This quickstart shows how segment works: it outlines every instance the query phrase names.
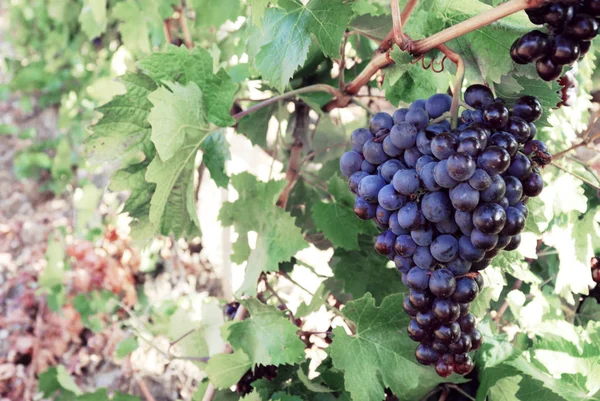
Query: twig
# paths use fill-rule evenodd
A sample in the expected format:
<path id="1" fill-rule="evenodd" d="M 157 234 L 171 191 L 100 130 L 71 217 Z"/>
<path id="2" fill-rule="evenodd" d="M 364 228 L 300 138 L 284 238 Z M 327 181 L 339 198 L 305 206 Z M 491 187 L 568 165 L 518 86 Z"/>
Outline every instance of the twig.
<path id="1" fill-rule="evenodd" d="M 555 167 L 569 174 L 587 184 L 593 188 L 600 191 L 600 186 L 597 185 L 583 177 L 570 171 L 559 165 L 554 162 L 549 163 Z"/>
<path id="2" fill-rule="evenodd" d="M 163 30 L 165 37 L 165 41 L 166 43 L 170 43 L 172 42 L 172 38 L 171 34 L 170 25 L 171 19 L 168 18 L 163 20 Z"/>
<path id="3" fill-rule="evenodd" d="M 205 168 L 205 164 L 203 160 L 198 167 L 197 171 L 198 179 L 196 183 L 195 193 L 195 197 L 196 209 L 198 209 L 199 192 L 200 190 L 203 175 Z"/>
<path id="4" fill-rule="evenodd" d="M 314 296 L 314 293 L 313 293 L 300 284 L 298 282 L 291 278 L 287 272 L 283 271 L 281 271 L 277 272 L 289 281 L 298 287 L 303 290 L 307 293 L 312 296 Z"/>
<path id="5" fill-rule="evenodd" d="M 448 397 L 449 393 L 448 389 L 447 388 L 443 388 L 442 391 L 442 395 L 441 393 L 439 400 L 437 401 L 446 401 Z"/>
<path id="6" fill-rule="evenodd" d="M 403 44 L 404 38 L 402 24 L 402 19 L 399 6 L 399 0 L 390 0 L 391 12 L 393 23 L 393 35 L 395 43 L 401 48 Z"/>
<path id="7" fill-rule="evenodd" d="M 343 95 L 340 91 L 333 87 L 329 85 L 325 84 L 316 84 L 312 85 L 287 92 L 277 96 L 273 97 L 254 105 L 243 111 L 232 116 L 237 120 L 260 109 L 268 106 L 281 100 L 287 99 L 293 97 L 297 95 L 314 92 L 325 92 L 337 97 Z"/>
<path id="8" fill-rule="evenodd" d="M 191 36 L 185 15 L 185 11 L 184 7 L 178 7 L 179 15 L 179 24 L 183 35 L 183 39 L 185 46 L 189 49 L 193 48 L 194 45 Z"/>
<path id="9" fill-rule="evenodd" d="M 451 60 L 456 64 L 456 76 L 453 91 L 452 102 L 450 111 L 451 119 L 451 126 L 454 130 L 458 125 L 458 112 L 460 105 L 462 84 L 463 84 L 465 72 L 465 66 L 463 58 L 458 54 L 443 44 L 438 46 L 438 49 L 446 55 Z"/>
<path id="10" fill-rule="evenodd" d="M 493 320 L 497 323 L 499 323 L 503 315 L 506 311 L 509 305 L 508 304 L 508 299 L 505 299 L 505 300 L 498 310 L 496 317 L 495 316 Z M 513 286 L 513 290 L 517 290 L 520 289 L 521 285 L 523 284 L 523 280 L 517 280 L 514 284 Z"/>
<path id="11" fill-rule="evenodd" d="M 413 11 L 417 4 L 418 0 L 408 0 L 401 13 L 399 18 L 402 24 L 406 24 Z M 377 52 L 381 53 L 385 52 L 390 49 L 395 42 L 394 30 L 392 29 L 388 34 L 383 40 L 378 48 Z"/>
<path id="12" fill-rule="evenodd" d="M 146 399 L 148 401 L 156 401 L 156 400 L 150 392 L 145 382 L 142 378 L 138 377 L 136 377 L 136 381 L 140 389 L 140 390 Z"/>
<path id="13" fill-rule="evenodd" d="M 290 315 L 289 317 L 292 323 L 296 322 L 295 321 L 295 318 L 293 313 L 287 306 L 285 302 L 278 294 L 268 282 L 268 278 L 265 274 L 263 280 L 263 281 L 267 290 L 271 292 L 279 302 L 284 308 L 284 309 L 288 311 Z"/>
<path id="14" fill-rule="evenodd" d="M 170 342 L 167 352 L 170 356 L 171 353 L 171 348 L 179 342 L 181 341 L 196 331 L 198 329 L 192 329 L 190 330 L 174 340 Z"/>
<path id="15" fill-rule="evenodd" d="M 295 124 L 293 134 L 294 141 L 290 150 L 290 156 L 286 172 L 286 185 L 280 194 L 276 204 L 283 209 L 285 209 L 292 190 L 295 185 L 300 173 L 303 144 L 303 139 L 306 138 L 306 134 L 308 131 L 310 116 L 309 118 L 310 107 L 303 102 L 296 102 L 295 119 Z"/>
<path id="16" fill-rule="evenodd" d="M 586 147 L 593 143 L 600 138 L 600 132 L 590 138 L 589 135 L 591 131 L 600 117 L 598 114 L 589 125 L 585 132 L 582 135 L 583 138 L 581 142 L 574 144 L 568 148 L 557 153 L 551 156 L 554 161 L 555 161 L 563 157 L 567 153 L 577 148 L 582 147 Z"/>
<path id="17" fill-rule="evenodd" d="M 427 38 L 413 42 L 409 50 L 413 55 L 421 55 L 449 41 L 490 24 L 500 19 L 526 9 L 536 7 L 542 5 L 545 0 L 511 0 L 498 6 L 441 31 Z"/>
<path id="18" fill-rule="evenodd" d="M 458 386 L 454 384 L 450 383 L 446 383 L 448 384 L 445 384 L 445 387 L 452 389 L 460 393 L 467 398 L 472 401 L 476 401 L 474 397 L 473 397 Z"/>

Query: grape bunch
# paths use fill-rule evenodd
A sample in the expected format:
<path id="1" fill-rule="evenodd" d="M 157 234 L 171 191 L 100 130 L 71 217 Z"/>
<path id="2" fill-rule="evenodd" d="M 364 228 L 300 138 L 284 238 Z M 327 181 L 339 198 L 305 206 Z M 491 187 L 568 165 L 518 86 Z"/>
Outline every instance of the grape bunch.
<path id="1" fill-rule="evenodd" d="M 356 196 L 354 207 L 355 215 L 364 220 L 373 219 L 382 231 L 375 241 L 375 250 L 394 261 L 409 292 L 404 302 L 404 309 L 412 317 L 407 330 L 410 338 L 420 343 L 416 350 L 416 359 L 422 364 L 433 365 L 440 376 L 446 377 L 453 373 L 468 374 L 474 366 L 468 351 L 480 348 L 482 337 L 468 309 L 484 285 L 479 270 L 484 269 L 501 250 L 514 250 L 519 246 L 528 211 L 526 204 L 529 198 L 539 195 L 544 185 L 538 168 L 549 164 L 551 157 L 543 143 L 535 139 L 536 129 L 534 123 L 543 112 L 537 98 L 525 96 L 517 100 L 511 113 L 501 99 L 495 99 L 491 91 L 483 85 L 473 85 L 466 90 L 464 100 L 472 108 L 461 113 L 461 124 L 454 130 L 446 117 L 451 106 L 451 96 L 437 93 L 427 100 L 417 100 L 407 109 L 396 110 L 393 115 L 378 113 L 373 116 L 368 129 L 357 129 L 352 134 L 352 150 L 344 154 L 340 161 L 341 172 L 349 179 L 349 187 Z"/>
<path id="2" fill-rule="evenodd" d="M 246 395 L 253 391 L 252 383 L 255 381 L 263 378 L 271 382 L 277 375 L 277 367 L 274 365 L 269 365 L 265 366 L 260 364 L 255 366 L 254 371 L 250 369 L 243 375 L 236 385 L 236 392 L 241 396 Z"/>
<path id="3" fill-rule="evenodd" d="M 600 0 L 564 0 L 561 2 L 557 2 L 526 10 L 531 22 L 537 25 L 546 25 L 547 31 L 534 30 L 517 39 L 512 45 L 510 53 L 513 60 L 519 64 L 525 64 L 536 62 L 536 68 L 540 77 L 547 81 L 553 81 L 560 77 L 564 66 L 571 65 L 581 58 L 590 50 L 591 40 L 595 38 L 599 30 L 600 6 Z"/>

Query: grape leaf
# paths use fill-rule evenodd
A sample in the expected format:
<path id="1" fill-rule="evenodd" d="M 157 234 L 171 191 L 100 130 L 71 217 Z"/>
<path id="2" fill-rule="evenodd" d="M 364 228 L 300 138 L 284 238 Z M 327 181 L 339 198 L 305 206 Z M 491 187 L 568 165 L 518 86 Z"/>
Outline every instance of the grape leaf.
<path id="1" fill-rule="evenodd" d="M 240 0 L 223 0 L 219 1 L 209 0 L 192 0 L 187 4 L 196 10 L 196 26 L 205 27 L 215 27 L 217 28 L 228 20 L 235 21 L 240 13 Z"/>
<path id="2" fill-rule="evenodd" d="M 229 181 L 229 177 L 225 170 L 225 165 L 226 161 L 231 159 L 229 145 L 225 137 L 225 131 L 215 131 L 207 136 L 203 141 L 201 147 L 203 154 L 203 161 L 210 173 L 211 177 L 219 187 L 227 188 Z"/>
<path id="3" fill-rule="evenodd" d="M 218 354 L 211 357 L 208 362 L 206 367 L 206 371 L 211 383 L 215 385 L 216 388 L 223 389 L 228 388 L 236 384 L 243 375 L 253 366 L 248 356 L 241 350 L 237 350 L 231 354 Z"/>
<path id="4" fill-rule="evenodd" d="M 225 227 L 233 225 L 240 236 L 237 241 L 247 241 L 247 233 L 254 230 L 258 235 L 256 245 L 249 255 L 245 279 L 237 293 L 252 295 L 256 294 L 256 283 L 261 272 L 277 271 L 279 262 L 289 261 L 294 254 L 308 245 L 302 236 L 300 228 L 295 225 L 294 218 L 280 208 L 276 207 L 275 203 L 279 194 L 285 185 L 283 181 L 260 182 L 252 175 L 248 173 L 242 173 L 231 177 L 232 184 L 239 194 L 238 201 L 225 203 L 220 210 L 219 219 Z M 238 245 L 235 249 L 248 249 L 244 246 Z"/>
<path id="5" fill-rule="evenodd" d="M 118 343 L 116 347 L 115 354 L 117 359 L 121 359 L 128 355 L 137 349 L 139 346 L 137 339 L 134 337 L 128 337 Z"/>
<path id="6" fill-rule="evenodd" d="M 600 321 L 600 305 L 596 299 L 591 297 L 587 297 L 581 305 L 578 311 L 578 316 L 582 324 L 585 324 L 591 321 Z"/>
<path id="7" fill-rule="evenodd" d="M 278 392 L 272 395 L 271 401 L 304 401 L 304 399 L 298 396 L 293 395 L 289 395 L 283 392 Z"/>
<path id="8" fill-rule="evenodd" d="M 296 334 L 299 329 L 284 316 L 284 312 L 272 306 L 266 305 L 253 298 L 240 301 L 248 310 L 251 317 L 243 321 L 233 323 L 225 327 L 227 340 L 236 351 L 241 350 L 248 355 L 249 359 L 252 364 L 272 365 L 293 364 L 299 363 L 304 360 L 304 344 Z"/>
<path id="9" fill-rule="evenodd" d="M 294 315 L 297 317 L 301 317 L 306 316 L 310 314 L 319 310 L 325 303 L 330 294 L 330 292 L 325 285 L 326 284 L 321 284 L 318 289 L 314 293 L 309 305 L 304 302 L 299 305 L 297 310 Z"/>
<path id="10" fill-rule="evenodd" d="M 385 0 L 355 0 L 352 5 L 355 14 L 358 15 L 370 14 L 376 16 L 384 14 L 389 14 L 390 12 L 389 2 Z M 400 1 L 401 5 L 407 1 Z"/>
<path id="11" fill-rule="evenodd" d="M 132 0 L 126 0 L 115 5 L 112 11 L 112 16 L 120 21 L 119 26 L 119 30 L 124 44 L 133 54 L 147 54 L 151 52 L 151 47 L 149 37 L 149 32 L 145 17 L 146 13 L 136 1 Z"/>
<path id="12" fill-rule="evenodd" d="M 157 184 L 150 204 L 149 217 L 150 222 L 155 225 L 161 234 L 166 235 L 173 233 L 177 236 L 191 238 L 200 235 L 200 227 L 195 206 L 194 182 L 195 158 L 200 145 L 196 142 L 187 144 L 179 149 L 178 153 L 164 163 L 159 157 L 154 158 L 148 167 L 145 178 L 148 182 Z"/>
<path id="13" fill-rule="evenodd" d="M 107 11 L 106 0 L 84 0 L 79 17 L 79 22 L 81 26 L 81 30 L 86 34 L 89 39 L 92 39 L 101 35 L 106 30 L 107 22 Z"/>
<path id="14" fill-rule="evenodd" d="M 240 119 L 238 123 L 237 132 L 246 135 L 253 145 L 257 145 L 263 148 L 267 146 L 267 142 L 266 138 L 268 129 L 269 122 L 279 106 L 276 104 L 260 109 L 255 112 Z"/>
<path id="15" fill-rule="evenodd" d="M 228 389 L 223 390 L 217 390 L 214 395 L 212 399 L 214 401 L 239 401 L 240 399 L 239 395 L 235 392 Z M 208 378 L 205 378 L 199 385 L 192 397 L 192 401 L 202 401 L 207 389 L 210 382 Z"/>
<path id="16" fill-rule="evenodd" d="M 341 40 L 353 14 L 352 7 L 341 0 L 311 0 L 306 6 L 298 0 L 283 0 L 278 3 L 284 8 L 270 8 L 266 10 L 263 25 L 264 34 L 260 41 L 261 45 L 255 59 L 255 64 L 265 79 L 282 92 L 296 69 L 305 63 L 311 42 L 311 34 L 314 34 L 324 53 L 332 58 L 338 56 Z M 268 35 L 276 31 L 277 35 Z"/>
<path id="17" fill-rule="evenodd" d="M 425 70 L 421 67 L 420 62 L 416 64 L 411 64 L 409 69 L 400 76 L 393 85 L 384 80 L 385 97 L 392 103 L 396 105 L 401 102 L 412 102 L 415 100 L 428 97 L 435 93 L 441 92 L 445 92 L 451 83 L 450 75 L 447 70 L 442 72 L 433 74 L 431 71 Z"/>
<path id="18" fill-rule="evenodd" d="M 253 24 L 260 28 L 261 26 L 263 17 L 265 13 L 265 9 L 266 9 L 269 3 L 276 3 L 276 1 L 264 0 L 248 0 L 248 4 L 249 4 L 252 17 Z"/>
<path id="19" fill-rule="evenodd" d="M 202 142 L 208 132 L 205 107 L 203 103 L 203 96 L 199 88 L 194 82 L 190 82 L 185 86 L 175 83 L 165 82 L 166 87 L 160 87 L 148 95 L 148 99 L 152 102 L 153 106 L 148 117 L 152 130 L 151 138 L 161 159 L 165 162 L 179 152 L 184 143 Z"/>
<path id="20" fill-rule="evenodd" d="M 518 279 L 522 280 L 527 283 L 540 283 L 542 280 L 529 270 L 529 266 L 523 259 L 522 255 L 516 251 L 503 251 L 491 261 L 491 266 L 498 267 L 503 271 Z"/>
<path id="21" fill-rule="evenodd" d="M 357 218 L 353 212 L 354 198 L 347 185 L 340 177 L 336 175 L 331 178 L 328 183 L 328 189 L 334 199 L 328 202 L 321 202 L 314 205 L 312 209 L 312 216 L 317 228 L 322 231 L 326 238 L 331 241 L 334 247 L 350 250 L 359 250 L 358 237 L 359 234 L 376 234 L 377 232 L 372 221 L 366 222 Z"/>
<path id="22" fill-rule="evenodd" d="M 330 263 L 334 273 L 335 278 L 344 282 L 344 292 L 351 294 L 356 298 L 360 297 L 366 292 L 370 292 L 377 301 L 381 301 L 385 297 L 392 294 L 404 291 L 399 272 L 395 269 L 386 268 L 387 259 L 373 251 L 373 240 L 371 236 L 365 236 L 359 239 L 359 251 L 347 251 L 340 248 L 336 249 Z"/>
<path id="23" fill-rule="evenodd" d="M 157 82 L 177 82 L 183 85 L 193 82 L 197 85 L 202 94 L 203 104 L 205 105 L 208 121 L 222 127 L 232 125 L 235 121 L 229 114 L 233 102 L 233 98 L 238 86 L 232 82 L 226 71 L 221 68 L 214 74 L 213 58 L 207 50 L 197 47 L 190 51 L 185 48 L 169 45 L 165 52 L 155 53 L 150 56 L 139 61 L 139 67 Z"/>
<path id="24" fill-rule="evenodd" d="M 150 139 L 151 127 L 147 119 L 153 104 L 146 97 L 157 88 L 153 80 L 146 75 L 129 73 L 119 78 L 127 88 L 127 92 L 123 95 L 116 96 L 113 100 L 97 109 L 103 116 L 92 128 L 92 135 L 86 139 L 86 148 L 87 156 L 96 163 L 110 162 L 113 167 L 125 167 L 142 162 L 148 157 L 153 157 L 154 147 Z"/>
<path id="25" fill-rule="evenodd" d="M 406 326 L 409 321 L 408 315 L 402 313 L 403 294 L 395 294 L 385 298 L 379 307 L 376 307 L 375 300 L 369 293 L 355 301 L 349 302 L 343 310 L 344 316 L 355 323 L 356 331 L 355 335 L 348 335 L 343 327 L 334 328 L 334 340 L 330 347 L 330 353 L 335 367 L 343 371 L 346 389 L 350 392 L 354 401 L 382 401 L 386 387 L 402 400 L 411 400 L 420 399 L 439 383 L 448 382 L 460 383 L 466 380 L 461 378 L 444 379 L 439 377 L 432 369 L 419 365 L 414 358 L 415 343 L 410 340 L 406 333 Z"/>

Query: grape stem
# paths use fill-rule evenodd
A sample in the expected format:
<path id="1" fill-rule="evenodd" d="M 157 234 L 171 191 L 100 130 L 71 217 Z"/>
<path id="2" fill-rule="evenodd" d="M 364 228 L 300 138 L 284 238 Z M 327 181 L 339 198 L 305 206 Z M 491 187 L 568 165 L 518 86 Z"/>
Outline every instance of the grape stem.
<path id="1" fill-rule="evenodd" d="M 390 0 L 391 13 L 393 22 L 393 27 L 392 31 L 393 33 L 394 41 L 401 49 L 405 38 L 403 33 L 402 22 L 403 20 L 400 11 L 399 4 L 399 0 Z"/>
<path id="2" fill-rule="evenodd" d="M 250 107 L 243 111 L 233 115 L 233 118 L 237 120 L 258 110 L 283 100 L 303 94 L 315 92 L 323 92 L 328 93 L 337 98 L 345 97 L 342 92 L 332 86 L 325 84 L 315 84 L 287 92 L 282 94 L 265 100 Z M 350 97 L 348 97 L 348 102 L 350 101 Z"/>
<path id="3" fill-rule="evenodd" d="M 463 58 L 457 53 L 453 51 L 444 44 L 440 44 L 437 48 L 456 64 L 456 76 L 454 86 L 450 112 L 451 118 L 451 128 L 456 129 L 458 125 L 458 113 L 460 106 L 462 92 L 462 88 L 465 72 L 465 66 Z"/>
<path id="4" fill-rule="evenodd" d="M 187 19 L 185 16 L 185 8 L 181 6 L 176 8 L 179 13 L 179 23 L 183 36 L 183 41 L 185 45 L 188 49 L 192 49 L 194 46 L 193 42 L 189 28 L 187 24 Z"/>

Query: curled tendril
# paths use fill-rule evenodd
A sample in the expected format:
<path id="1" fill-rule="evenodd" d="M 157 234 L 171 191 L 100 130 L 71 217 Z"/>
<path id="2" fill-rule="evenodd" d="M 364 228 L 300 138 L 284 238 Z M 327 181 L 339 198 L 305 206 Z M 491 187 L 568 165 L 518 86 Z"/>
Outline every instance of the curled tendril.
<path id="1" fill-rule="evenodd" d="M 429 64 L 425 65 L 425 57 L 426 56 L 422 55 L 412 61 L 411 60 L 411 64 L 416 64 L 420 61 L 423 69 L 426 70 L 430 69 L 435 73 L 439 73 L 443 72 L 445 68 L 445 64 L 444 64 L 448 57 L 445 54 L 441 61 L 434 61 L 434 57 L 431 57 Z M 435 65 L 439 65 L 440 66 L 437 70 L 435 66 Z"/>

